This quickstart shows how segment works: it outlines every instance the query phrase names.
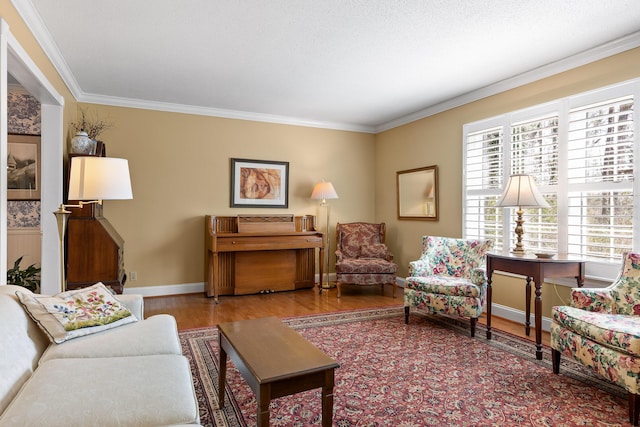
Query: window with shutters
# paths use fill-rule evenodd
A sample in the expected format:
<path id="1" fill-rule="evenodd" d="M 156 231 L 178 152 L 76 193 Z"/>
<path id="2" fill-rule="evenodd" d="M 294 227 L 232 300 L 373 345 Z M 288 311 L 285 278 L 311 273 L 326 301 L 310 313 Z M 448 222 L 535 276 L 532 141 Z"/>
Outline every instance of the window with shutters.
<path id="1" fill-rule="evenodd" d="M 640 191 L 637 187 L 635 172 L 640 170 L 635 148 L 639 125 L 633 106 L 640 93 L 640 79 L 618 85 L 473 123 L 464 126 L 463 232 L 465 237 L 493 239 L 495 250 L 507 251 L 515 245 L 515 208 L 496 208 L 495 204 L 511 174 L 527 174 L 533 176 L 550 207 L 546 208 L 524 209 L 524 245 L 529 252 L 560 252 L 587 259 L 587 275 L 610 280 L 617 274 L 622 252 L 639 249 L 640 236 L 634 235 L 634 225 L 640 222 Z"/>

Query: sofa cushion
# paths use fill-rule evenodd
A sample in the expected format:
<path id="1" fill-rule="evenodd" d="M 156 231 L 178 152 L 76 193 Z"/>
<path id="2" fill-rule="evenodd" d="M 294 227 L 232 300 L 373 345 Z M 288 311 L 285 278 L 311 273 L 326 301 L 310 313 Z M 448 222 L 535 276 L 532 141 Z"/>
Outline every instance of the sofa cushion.
<path id="1" fill-rule="evenodd" d="M 70 339 L 98 332 L 133 322 L 138 321 L 127 308 L 120 303 L 101 282 L 89 287 L 65 292 L 53 296 L 39 295 L 19 291 L 15 293 L 29 314 L 49 337 L 51 341 L 58 344 Z"/>
<path id="2" fill-rule="evenodd" d="M 380 258 L 370 259 L 357 258 L 355 259 L 346 259 L 336 264 L 336 270 L 341 274 L 395 274 L 398 266 L 394 263 Z"/>
<path id="3" fill-rule="evenodd" d="M 160 314 L 148 318 L 143 321 L 133 323 L 105 331 L 99 334 L 93 334 L 77 338 L 58 345 L 50 345 L 41 358 L 40 363 L 53 359 L 68 358 L 84 358 L 151 355 L 156 354 L 182 354 L 179 339 L 175 317 L 165 314 Z"/>
<path id="4" fill-rule="evenodd" d="M 46 336 L 26 313 L 23 307 L 19 302 L 15 292 L 22 289 L 27 293 L 31 292 L 16 285 L 1 285 L 0 290 L 0 312 L 2 316 L 0 323 L 0 414 L 1 414 L 31 375 L 36 368 L 39 360 L 50 342 Z"/>
<path id="5" fill-rule="evenodd" d="M 430 276 L 426 277 L 407 277 L 405 281 L 405 289 L 412 289 L 428 293 L 439 294 L 462 297 L 468 297 L 479 298 L 482 294 L 482 288 L 476 285 L 469 280 L 464 278 L 448 276 Z"/>
<path id="6" fill-rule="evenodd" d="M 603 313 L 589 311 L 567 306 L 557 306 L 552 308 L 553 320 L 562 327 L 620 352 L 640 357 L 640 316 Z"/>
<path id="7" fill-rule="evenodd" d="M 80 359 L 57 359 L 41 364 L 0 418 L 0 426 L 40 426 L 57 427 L 80 426 L 138 427 L 196 423 L 200 419 L 188 361 L 184 356 L 172 355 L 154 355 L 150 356 Z"/>

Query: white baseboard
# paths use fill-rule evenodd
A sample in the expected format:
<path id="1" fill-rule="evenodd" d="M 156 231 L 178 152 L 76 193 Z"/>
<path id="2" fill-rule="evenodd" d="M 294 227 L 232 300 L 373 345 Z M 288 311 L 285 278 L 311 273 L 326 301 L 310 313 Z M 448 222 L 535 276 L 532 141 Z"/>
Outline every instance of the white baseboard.
<path id="1" fill-rule="evenodd" d="M 157 286 L 141 287 L 126 286 L 123 293 L 130 294 L 138 294 L 145 297 L 160 296 L 167 296 L 194 293 L 205 293 L 205 282 L 198 282 L 194 283 L 180 284 Z M 329 281 L 335 281 L 335 274 L 329 274 Z M 315 277 L 316 283 L 318 280 L 318 274 Z"/>
<path id="2" fill-rule="evenodd" d="M 180 284 L 159 286 L 141 287 L 134 287 L 126 286 L 124 290 L 124 294 L 137 294 L 145 297 L 160 296 L 165 296 L 194 293 L 205 293 L 205 286 L 204 282 L 196 283 Z"/>
<path id="3" fill-rule="evenodd" d="M 198 282 L 196 283 L 179 284 L 158 286 L 142 287 L 136 287 L 126 286 L 123 293 L 130 294 L 138 294 L 146 297 L 157 296 L 168 296 L 173 295 L 205 292 L 205 282 Z M 398 285 L 403 288 L 404 282 L 404 278 L 398 278 Z M 335 272 L 328 275 L 330 281 L 335 281 Z M 318 280 L 318 276 L 316 273 L 315 277 L 316 283 Z"/>
<path id="4" fill-rule="evenodd" d="M 492 306 L 492 315 L 498 316 L 505 319 L 518 323 L 525 325 L 525 321 L 526 313 L 523 311 L 514 309 L 510 307 L 494 303 Z M 551 319 L 543 316 L 542 321 L 542 330 L 547 332 L 551 330 L 550 329 Z M 533 311 L 531 314 L 531 327 L 535 327 L 535 317 Z"/>
<path id="5" fill-rule="evenodd" d="M 194 293 L 205 293 L 205 285 L 203 281 L 196 283 L 191 283 L 160 286 L 142 287 L 125 287 L 124 293 L 129 294 L 139 294 L 145 297 L 160 296 L 165 296 Z M 494 303 L 492 307 L 492 314 L 514 322 L 522 324 L 524 327 L 525 321 L 525 312 L 520 310 Z M 543 317 L 542 322 L 542 328 L 545 332 L 550 330 L 551 319 L 547 317 Z M 405 280 L 404 278 L 397 278 L 397 285 L 403 289 Z M 531 324 L 535 327 L 535 320 L 534 313 L 531 313 Z M 335 280 L 335 274 L 329 274 L 329 280 Z M 316 281 L 319 279 L 316 274 Z"/>

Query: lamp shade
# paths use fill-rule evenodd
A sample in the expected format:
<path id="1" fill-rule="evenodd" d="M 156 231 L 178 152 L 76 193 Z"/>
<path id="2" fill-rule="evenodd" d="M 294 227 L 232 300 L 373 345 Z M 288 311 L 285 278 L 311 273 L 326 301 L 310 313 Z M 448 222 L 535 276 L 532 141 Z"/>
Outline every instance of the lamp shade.
<path id="1" fill-rule="evenodd" d="M 121 200 L 133 198 L 128 164 L 128 160 L 119 158 L 99 157 L 75 157 L 71 158 L 68 200 Z"/>
<path id="2" fill-rule="evenodd" d="M 523 174 L 511 175 L 503 193 L 496 203 L 496 206 L 505 207 L 549 207 L 549 205 L 539 191 L 533 177 Z"/>
<path id="3" fill-rule="evenodd" d="M 325 181 L 316 183 L 313 190 L 310 199 L 319 199 L 324 201 L 328 199 L 337 199 L 339 198 L 331 182 L 323 182 Z"/>

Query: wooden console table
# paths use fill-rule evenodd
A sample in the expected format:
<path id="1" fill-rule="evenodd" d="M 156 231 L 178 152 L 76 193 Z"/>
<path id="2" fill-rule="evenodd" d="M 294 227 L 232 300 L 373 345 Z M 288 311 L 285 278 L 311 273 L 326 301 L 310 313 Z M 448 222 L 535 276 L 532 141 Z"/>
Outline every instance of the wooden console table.
<path id="1" fill-rule="evenodd" d="M 531 279 L 535 286 L 535 321 L 536 343 L 536 357 L 538 361 L 542 359 L 542 284 L 546 277 L 575 277 L 579 288 L 584 285 L 585 261 L 580 259 L 572 258 L 559 253 L 552 258 L 539 258 L 534 255 L 515 255 L 511 253 L 488 253 L 486 258 L 488 283 L 487 290 L 487 339 L 491 339 L 492 281 L 492 274 L 496 270 L 526 276 L 526 319 L 525 328 L 526 334 L 530 335 Z"/>
<path id="2" fill-rule="evenodd" d="M 323 272 L 324 256 L 324 241 L 322 233 L 315 231 L 315 216 L 309 215 L 300 216 L 286 215 L 253 215 L 221 216 L 207 215 L 205 219 L 206 291 L 208 297 L 213 296 L 217 304 L 219 295 L 238 295 L 265 292 L 290 290 L 315 287 L 315 248 L 319 248 L 319 276 L 321 281 Z"/>

